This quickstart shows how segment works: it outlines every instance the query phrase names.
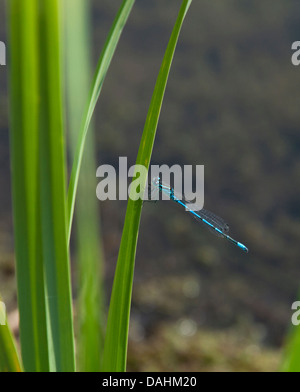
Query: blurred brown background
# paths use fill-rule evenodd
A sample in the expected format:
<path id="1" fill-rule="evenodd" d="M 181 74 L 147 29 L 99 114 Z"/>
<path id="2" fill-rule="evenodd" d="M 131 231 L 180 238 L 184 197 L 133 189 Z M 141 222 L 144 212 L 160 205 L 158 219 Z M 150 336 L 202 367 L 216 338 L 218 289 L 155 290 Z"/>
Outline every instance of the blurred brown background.
<path id="1" fill-rule="evenodd" d="M 300 138 L 299 134 L 300 68 L 291 64 L 291 43 L 300 39 L 300 3 L 293 0 L 238 0 L 216 1 L 194 1 L 183 27 L 168 84 L 152 158 L 152 164 L 205 164 L 205 207 L 220 215 L 230 224 L 232 236 L 247 245 L 250 251 L 248 255 L 205 230 L 173 203 L 148 203 L 144 206 L 139 239 L 133 297 L 129 370 L 275 370 L 280 362 L 280 351 L 290 325 L 291 305 L 297 298 L 300 274 L 299 256 L 300 216 L 299 194 L 300 190 Z M 130 164 L 134 164 L 149 103 L 163 55 L 181 2 L 172 0 L 137 0 L 108 74 L 96 112 L 97 165 L 107 163 L 117 166 L 119 156 L 127 156 Z M 9 160 L 7 67 L 0 67 L 0 291 L 10 312 L 16 308 Z M 108 201 L 101 204 L 101 222 L 106 263 L 105 278 L 108 303 L 127 202 Z M 92 24 L 93 59 L 95 65 L 120 1 L 93 1 Z M 4 1 L 0 0 L 0 40 L 6 42 Z"/>

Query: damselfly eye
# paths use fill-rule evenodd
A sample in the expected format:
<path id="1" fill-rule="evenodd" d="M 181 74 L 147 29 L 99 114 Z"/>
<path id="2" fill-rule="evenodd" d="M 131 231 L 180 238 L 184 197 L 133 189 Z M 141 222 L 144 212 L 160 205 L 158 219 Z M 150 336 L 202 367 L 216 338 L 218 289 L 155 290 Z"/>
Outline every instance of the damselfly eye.
<path id="1" fill-rule="evenodd" d="M 152 183 L 157 186 L 159 185 L 160 181 L 160 177 L 155 177 L 154 179 L 153 177 Z"/>

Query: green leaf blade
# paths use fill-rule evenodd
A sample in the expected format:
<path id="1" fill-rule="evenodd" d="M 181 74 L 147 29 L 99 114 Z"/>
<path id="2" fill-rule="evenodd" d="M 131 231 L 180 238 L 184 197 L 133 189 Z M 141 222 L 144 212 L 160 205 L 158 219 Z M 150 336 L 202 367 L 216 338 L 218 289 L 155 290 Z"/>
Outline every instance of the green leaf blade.
<path id="1" fill-rule="evenodd" d="M 98 208 L 99 204 L 95 196 L 96 181 L 95 174 L 96 170 L 95 147 L 95 137 L 93 124 L 90 124 L 89 131 L 86 139 L 81 171 L 79 179 L 75 213 L 76 225 L 74 248 L 76 253 L 75 257 L 77 269 L 77 279 L 78 285 L 76 342 L 77 346 L 77 366 L 79 371 L 86 372 L 99 372 L 103 349 L 104 321 L 104 293 L 102 277 L 103 257 Z M 68 129 L 70 144 L 70 156 L 74 159 L 78 137 L 78 133 L 83 110 L 89 94 L 91 65 L 90 60 L 91 56 L 89 27 L 91 23 L 90 17 L 91 5 L 90 0 L 64 0 L 64 6 L 65 36 L 66 92 L 68 112 Z"/>
<path id="2" fill-rule="evenodd" d="M 6 319 L 6 314 L 1 314 L 3 312 L 5 313 L 5 309 L 2 309 L 0 302 L 0 373 L 5 372 L 21 372 L 22 368 L 16 347 L 16 343 Z M 3 320 L 6 321 L 6 325 L 2 325 Z M 1 296 L 0 301 L 1 303 Z"/>
<path id="3" fill-rule="evenodd" d="M 135 0 L 124 0 L 120 8 L 112 26 L 100 57 L 92 85 L 88 102 L 80 131 L 74 160 L 69 184 L 68 197 L 68 220 L 69 224 L 68 229 L 68 238 L 70 238 L 74 211 L 76 192 L 78 185 L 79 176 L 85 142 L 90 122 L 98 99 L 109 67 L 111 62 L 121 35 L 130 13 L 135 2 Z"/>
<path id="4" fill-rule="evenodd" d="M 71 287 L 69 256 L 67 234 L 66 189 L 66 167 L 64 145 L 64 132 L 62 118 L 62 96 L 60 50 L 60 31 L 59 0 L 43 0 L 40 4 L 40 80 L 41 86 L 40 121 L 40 155 L 41 177 L 41 200 L 43 247 L 47 293 L 47 309 L 49 317 L 49 333 L 50 349 L 53 353 L 50 370 L 54 371 L 73 372 L 75 368 L 75 358 Z"/>
<path id="5" fill-rule="evenodd" d="M 142 200 L 133 201 L 129 198 L 117 264 L 111 297 L 104 348 L 103 371 L 118 372 L 122 372 L 126 370 L 126 361 L 131 299 L 133 281 L 135 258 L 138 235 L 142 206 Z M 190 6 L 192 0 L 184 0 L 183 2 L 168 45 L 157 80 L 148 113 L 138 153 L 136 164 L 144 165 L 148 171 L 151 158 L 154 141 L 164 95 L 169 73 L 183 21 Z M 146 178 L 144 178 L 142 188 L 146 186 Z"/>
<path id="6" fill-rule="evenodd" d="M 49 365 L 46 320 L 44 275 L 41 242 L 38 228 L 40 216 L 38 197 L 39 180 L 38 175 L 38 128 L 39 67 L 38 50 L 38 2 L 34 0 L 23 2 L 13 0 L 9 2 L 10 40 L 11 53 L 10 82 L 11 123 L 10 140 L 12 175 L 14 220 L 18 298 L 20 318 L 20 335 L 23 363 L 26 371 L 49 371 Z"/>

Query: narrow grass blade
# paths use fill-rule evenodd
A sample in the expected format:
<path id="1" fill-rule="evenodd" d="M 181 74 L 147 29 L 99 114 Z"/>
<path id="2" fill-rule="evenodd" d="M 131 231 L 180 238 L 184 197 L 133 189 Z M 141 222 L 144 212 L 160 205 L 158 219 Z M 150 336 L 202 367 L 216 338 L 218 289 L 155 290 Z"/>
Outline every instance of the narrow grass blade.
<path id="1" fill-rule="evenodd" d="M 105 341 L 103 364 L 103 371 L 110 371 L 117 372 L 126 370 L 126 365 L 127 347 L 131 300 L 135 258 L 139 227 L 141 214 L 142 204 L 141 200 L 134 201 L 129 198 L 127 209 L 117 264 L 114 281 L 110 304 Z M 150 161 L 157 127 L 167 81 L 176 46 L 183 21 L 191 3 L 191 0 L 184 0 L 183 2 L 164 57 L 154 91 L 148 113 L 138 153 L 136 164 L 143 165 L 148 169 Z M 144 178 L 143 188 L 146 184 L 146 178 Z"/>
<path id="2" fill-rule="evenodd" d="M 300 372 L 300 334 L 296 332 L 295 333 L 292 337 L 291 336 L 287 345 L 287 346 L 283 364 L 282 369 L 283 372 Z"/>
<path id="3" fill-rule="evenodd" d="M 1 303 L 1 296 L 0 298 L 0 373 L 5 372 L 21 372 L 22 370 L 20 360 L 16 348 L 15 340 L 12 334 L 6 319 L 5 309 L 2 308 Z"/>
<path id="4" fill-rule="evenodd" d="M 38 198 L 39 187 L 38 172 L 38 102 L 39 98 L 38 17 L 38 0 L 29 0 L 25 1 L 11 0 L 9 4 L 10 50 L 10 104 L 11 108 L 10 125 L 10 138 L 12 177 L 14 222 L 18 299 L 20 317 L 20 337 L 23 363 L 26 371 L 49 371 L 45 302 L 45 289 L 41 239 L 39 229 L 40 212 Z"/>
<path id="5" fill-rule="evenodd" d="M 288 334 L 286 338 L 286 345 L 283 356 L 283 360 L 282 371 L 285 372 L 300 372 L 300 337 L 299 326 L 292 325 Z"/>
<path id="6" fill-rule="evenodd" d="M 22 370 L 19 358 L 17 352 L 14 340 L 8 325 L 0 326 L 0 372 L 21 372 Z"/>
<path id="7" fill-rule="evenodd" d="M 68 217 L 69 221 L 68 232 L 68 238 L 70 238 L 73 217 L 76 193 L 78 182 L 81 163 L 84 149 L 85 141 L 90 122 L 106 76 L 109 67 L 114 54 L 122 32 L 135 1 L 136 0 L 124 0 L 112 26 L 100 57 L 90 93 L 88 104 L 85 111 L 80 131 L 74 160 L 70 180 L 68 194 Z"/>
<path id="8" fill-rule="evenodd" d="M 51 343 L 50 347 L 54 354 L 55 368 L 51 367 L 51 370 L 68 372 L 75 370 L 74 342 L 72 312 L 72 304 L 70 278 L 70 270 L 67 235 L 66 190 L 66 175 L 65 171 L 66 165 L 64 151 L 64 138 L 62 118 L 61 64 L 60 57 L 59 0 L 44 0 L 39 2 L 40 29 L 39 33 L 40 43 L 40 81 L 41 85 L 40 104 L 40 154 L 41 176 L 41 203 L 42 213 L 43 251 L 45 263 L 45 271 L 47 290 L 47 310 L 49 314 Z"/>
<path id="9" fill-rule="evenodd" d="M 103 350 L 104 316 L 102 270 L 103 264 L 102 244 L 99 226 L 99 216 L 97 200 L 95 196 L 96 182 L 95 174 L 96 170 L 95 155 L 94 130 L 92 122 L 87 135 L 79 180 L 75 213 L 76 221 L 76 259 L 78 282 L 77 323 L 76 334 L 78 370 L 85 372 L 100 372 L 100 361 Z M 66 91 L 67 100 L 71 160 L 75 157 L 79 129 L 84 108 L 89 92 L 91 70 L 90 31 L 91 19 L 90 21 L 91 4 L 90 0 L 64 0 L 65 37 Z"/>

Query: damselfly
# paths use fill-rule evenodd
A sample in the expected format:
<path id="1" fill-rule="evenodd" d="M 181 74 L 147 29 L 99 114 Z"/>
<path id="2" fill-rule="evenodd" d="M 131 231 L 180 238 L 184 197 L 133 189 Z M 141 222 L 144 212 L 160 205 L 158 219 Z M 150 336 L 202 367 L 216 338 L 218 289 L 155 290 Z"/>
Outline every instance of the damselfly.
<path id="1" fill-rule="evenodd" d="M 194 208 L 192 209 L 188 207 L 192 202 L 186 199 L 184 196 L 182 197 L 177 196 L 173 188 L 166 184 L 161 182 L 161 178 L 157 177 L 152 180 L 151 193 L 153 189 L 163 192 L 168 195 L 170 199 L 184 207 L 195 219 L 203 224 L 215 234 L 221 237 L 225 238 L 230 242 L 237 246 L 244 251 L 248 253 L 248 248 L 228 235 L 229 230 L 229 226 L 224 220 L 213 213 L 203 208 L 198 210 Z"/>

